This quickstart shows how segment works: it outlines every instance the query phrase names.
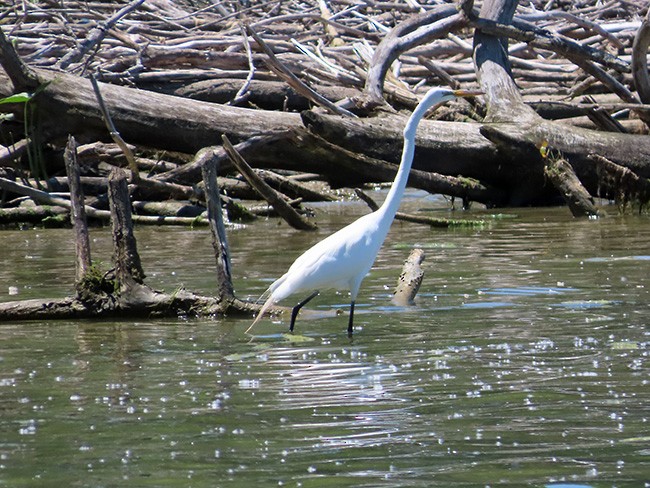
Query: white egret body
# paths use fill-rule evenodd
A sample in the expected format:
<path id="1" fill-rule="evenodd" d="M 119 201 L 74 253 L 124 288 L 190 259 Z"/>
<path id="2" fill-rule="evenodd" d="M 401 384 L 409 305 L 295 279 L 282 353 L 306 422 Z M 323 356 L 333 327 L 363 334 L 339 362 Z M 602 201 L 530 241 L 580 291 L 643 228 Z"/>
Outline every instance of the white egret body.
<path id="1" fill-rule="evenodd" d="M 430 107 L 459 97 L 475 95 L 481 93 L 432 87 L 422 99 L 408 120 L 403 132 L 404 142 L 400 166 L 387 197 L 379 209 L 360 218 L 321 241 L 299 256 L 284 275 L 272 283 L 265 294 L 267 298 L 251 327 L 256 323 L 271 306 L 292 295 L 301 292 L 312 292 L 312 294 L 293 308 L 290 326 L 292 332 L 298 311 L 322 289 L 349 289 L 351 300 L 348 334 L 352 336 L 354 307 L 356 298 L 362 281 L 370 270 L 389 230 L 405 190 L 414 155 L 416 130 L 420 121 Z"/>

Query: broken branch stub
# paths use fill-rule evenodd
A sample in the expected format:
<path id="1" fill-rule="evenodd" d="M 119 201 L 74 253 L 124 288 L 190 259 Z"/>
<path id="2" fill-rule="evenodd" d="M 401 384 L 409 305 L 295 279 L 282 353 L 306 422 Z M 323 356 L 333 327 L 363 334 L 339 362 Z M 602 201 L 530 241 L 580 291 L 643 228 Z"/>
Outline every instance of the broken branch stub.
<path id="1" fill-rule="evenodd" d="M 212 151 L 212 157 L 208 157 L 202 164 L 202 173 L 205 190 L 208 216 L 217 266 L 218 294 L 218 301 L 231 300 L 234 296 L 229 251 L 217 185 L 218 159 Z"/>
<path id="2" fill-rule="evenodd" d="M 599 213 L 589 193 L 582 184 L 569 163 L 561 157 L 549 156 L 546 160 L 546 164 L 544 168 L 544 173 L 549 180 L 562 196 L 574 217 L 598 217 Z"/>
<path id="3" fill-rule="evenodd" d="M 84 201 L 84 196 L 83 189 L 81 184 L 80 171 L 77 159 L 76 142 L 73 136 L 69 136 L 68 143 L 64 152 L 64 158 L 69 185 L 71 205 L 71 212 L 70 217 L 75 235 L 75 253 L 76 257 L 75 276 L 75 284 L 78 290 L 84 277 L 87 275 L 91 267 L 91 258 L 90 245 Z"/>
<path id="4" fill-rule="evenodd" d="M 411 306 L 415 304 L 414 299 L 418 292 L 424 276 L 424 272 L 421 268 L 421 264 L 425 258 L 425 252 L 421 249 L 417 248 L 412 250 L 408 258 L 405 262 L 391 301 L 394 304 L 400 306 Z"/>
<path id="5" fill-rule="evenodd" d="M 111 171 L 108 181 L 108 194 L 111 216 L 113 239 L 114 246 L 113 261 L 115 268 L 115 275 L 120 291 L 126 291 L 134 284 L 142 284 L 145 276 L 137 249 L 136 240 L 134 235 L 127 181 L 127 177 L 123 170 L 117 168 Z"/>

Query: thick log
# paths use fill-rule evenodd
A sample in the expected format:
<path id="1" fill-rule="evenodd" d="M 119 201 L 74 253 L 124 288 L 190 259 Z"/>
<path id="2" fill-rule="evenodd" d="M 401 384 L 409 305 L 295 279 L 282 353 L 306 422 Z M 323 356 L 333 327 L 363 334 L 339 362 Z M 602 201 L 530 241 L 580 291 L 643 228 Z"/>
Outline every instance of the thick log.
<path id="1" fill-rule="evenodd" d="M 67 208 L 59 206 L 21 206 L 19 207 L 4 208 L 0 209 L 0 224 L 29 223 L 40 223 L 47 222 L 49 218 L 62 218 L 67 215 L 69 211 Z M 70 221 L 66 217 L 65 222 Z"/>
<path id="2" fill-rule="evenodd" d="M 300 114 L 264 111 L 214 104 L 119 86 L 99 83 L 104 101 L 114 123 L 126 142 L 158 148 L 193 153 L 205 147 L 221 143 L 221 135 L 226 134 L 235 142 L 256 135 L 265 135 L 301 127 Z M 52 137 L 67 137 L 68 133 L 84 135 L 84 139 L 99 139 L 107 133 L 96 98 L 89 80 L 68 74 L 35 69 L 42 83 L 48 83 L 37 97 L 37 106 L 45 133 Z M 8 96 L 13 92 L 11 83 L 4 72 L 0 72 L 0 96 Z"/>
<path id="3" fill-rule="evenodd" d="M 507 195 L 495 186 L 503 179 L 501 161 L 497 160 L 494 146 L 480 134 L 480 124 L 428 121 L 421 121 L 416 137 L 417 146 L 408 185 L 434 193 L 441 193 L 497 206 L 506 201 Z M 380 118 L 359 120 L 304 111 L 303 118 L 310 131 L 332 144 L 354 154 L 347 154 L 350 160 L 337 164 L 336 168 L 346 169 L 345 177 L 348 185 L 367 181 L 368 175 L 373 175 L 374 180 L 393 181 L 403 146 L 403 129 L 406 119 L 396 116 L 388 116 Z M 358 179 L 354 179 L 348 172 L 356 173 Z M 340 149 L 341 156 L 347 156 Z"/>

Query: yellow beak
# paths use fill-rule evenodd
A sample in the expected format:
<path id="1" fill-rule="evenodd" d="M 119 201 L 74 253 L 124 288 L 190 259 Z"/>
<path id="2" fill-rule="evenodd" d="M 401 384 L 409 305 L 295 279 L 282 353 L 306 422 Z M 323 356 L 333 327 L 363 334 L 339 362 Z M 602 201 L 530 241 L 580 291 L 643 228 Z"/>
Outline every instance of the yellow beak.
<path id="1" fill-rule="evenodd" d="M 484 92 L 479 90 L 454 90 L 453 92 L 455 97 L 470 97 L 484 94 Z"/>

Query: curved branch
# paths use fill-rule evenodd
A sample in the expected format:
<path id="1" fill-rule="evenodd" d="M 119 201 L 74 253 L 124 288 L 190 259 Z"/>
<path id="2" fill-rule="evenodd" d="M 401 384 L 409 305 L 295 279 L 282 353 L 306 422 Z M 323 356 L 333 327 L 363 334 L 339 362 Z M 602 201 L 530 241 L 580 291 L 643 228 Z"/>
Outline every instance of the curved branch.
<path id="1" fill-rule="evenodd" d="M 429 11 L 412 17 L 396 26 L 382 41 L 377 47 L 373 56 L 368 72 L 364 90 L 365 104 L 370 107 L 383 104 L 383 87 L 384 79 L 392 63 L 404 52 L 418 45 L 423 44 L 437 38 L 443 37 L 452 31 L 464 27 L 467 23 L 467 19 L 464 14 L 458 12 L 454 5 L 441 5 Z"/>
<path id="2" fill-rule="evenodd" d="M 15 91 L 30 91 L 38 87 L 40 83 L 38 77 L 20 58 L 11 43 L 0 29 L 0 63 L 12 82 Z"/>

